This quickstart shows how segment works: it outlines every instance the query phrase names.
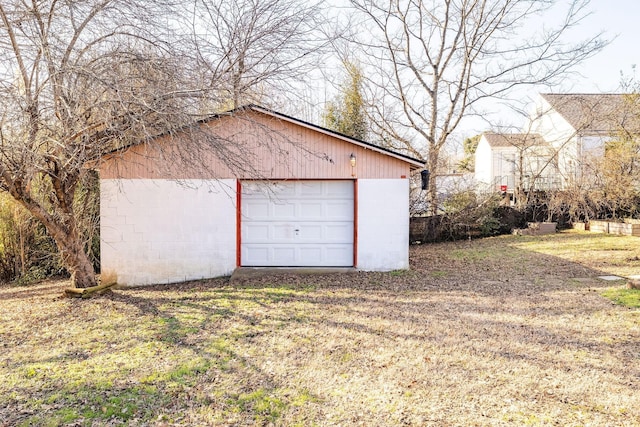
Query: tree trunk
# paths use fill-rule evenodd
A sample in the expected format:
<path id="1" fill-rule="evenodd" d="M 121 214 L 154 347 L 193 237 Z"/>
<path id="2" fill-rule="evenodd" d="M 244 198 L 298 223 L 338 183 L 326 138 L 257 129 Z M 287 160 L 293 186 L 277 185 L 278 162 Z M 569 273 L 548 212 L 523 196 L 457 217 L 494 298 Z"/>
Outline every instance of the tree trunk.
<path id="1" fill-rule="evenodd" d="M 68 212 L 57 217 L 53 217 L 47 214 L 45 210 L 36 203 L 27 203 L 23 200 L 20 200 L 23 204 L 36 218 L 42 222 L 49 234 L 54 240 L 61 255 L 63 265 L 70 273 L 73 286 L 77 288 L 85 288 L 97 286 L 97 279 L 91 262 L 84 248 L 84 243 L 78 230 L 77 222 L 74 216 L 74 212 Z M 63 216 L 66 220 L 62 223 L 59 218 Z"/>
<path id="2" fill-rule="evenodd" d="M 77 288 L 87 288 L 97 286 L 97 279 L 94 271 L 93 266 L 87 255 L 84 251 L 81 251 L 76 259 L 77 263 L 77 267 L 72 273 L 72 284 Z"/>
<path id="3" fill-rule="evenodd" d="M 437 215 L 438 211 L 438 204 L 437 189 L 436 178 L 438 166 L 439 153 L 437 149 L 433 147 L 430 147 L 429 150 L 428 160 L 427 164 L 430 175 L 427 192 L 428 211 L 430 215 Z"/>
<path id="4" fill-rule="evenodd" d="M 91 262 L 85 250 L 81 240 L 78 236 L 74 236 L 75 232 L 68 235 L 61 235 L 60 240 L 54 236 L 57 245 L 62 255 L 64 264 L 71 274 L 71 280 L 74 287 L 79 288 L 87 288 L 97 286 L 97 279 Z"/>

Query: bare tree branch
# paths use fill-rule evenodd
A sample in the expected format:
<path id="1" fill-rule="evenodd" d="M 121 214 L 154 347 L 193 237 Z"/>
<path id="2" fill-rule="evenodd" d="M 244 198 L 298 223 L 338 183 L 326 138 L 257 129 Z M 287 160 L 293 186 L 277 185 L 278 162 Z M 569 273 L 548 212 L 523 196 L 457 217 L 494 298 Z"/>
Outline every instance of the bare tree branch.
<path id="1" fill-rule="evenodd" d="M 559 8 L 559 2 L 554 0 L 351 0 L 352 7 L 362 19 L 364 30 L 350 38 L 359 50 L 365 64 L 373 71 L 368 80 L 373 95 L 370 119 L 383 137 L 379 142 L 388 144 L 387 138 L 397 137 L 408 153 L 420 152 L 427 155 L 429 168 L 436 171 L 440 152 L 465 117 L 484 100 L 502 98 L 518 87 L 553 83 L 582 61 L 598 52 L 604 45 L 601 33 L 572 45 L 565 42 L 566 36 L 587 14 L 588 0 L 572 0 L 558 25 L 531 35 L 519 32 L 531 21 Z M 433 213 L 437 206 L 435 180 L 431 180 L 428 193 Z"/>
<path id="2" fill-rule="evenodd" d="M 86 254 L 80 215 L 87 210 L 78 192 L 87 180 L 87 165 L 97 165 L 106 153 L 115 153 L 134 144 L 152 144 L 160 134 L 169 139 L 181 134 L 179 150 L 169 153 L 179 161 L 195 168 L 207 168 L 204 152 L 213 153 L 225 164 L 239 174 L 258 176 L 258 171 L 248 170 L 248 151 L 230 138 L 217 135 L 214 128 L 205 133 L 199 121 L 216 113 L 231 100 L 234 104 L 253 100 L 263 91 L 289 84 L 288 78 L 303 77 L 310 51 L 323 48 L 314 26 L 321 21 L 315 9 L 293 0 L 246 0 L 240 3 L 202 0 L 193 0 L 191 8 L 176 0 L 145 1 L 141 0 L 35 0 L 31 2 L 0 2 L 0 189 L 7 192 L 42 222 L 58 246 L 64 263 L 78 287 L 95 286 L 92 264 Z M 272 133 L 264 143 L 274 142 L 268 149 L 287 151 L 287 142 Z M 156 155 L 167 155 L 161 146 L 149 151 Z"/>

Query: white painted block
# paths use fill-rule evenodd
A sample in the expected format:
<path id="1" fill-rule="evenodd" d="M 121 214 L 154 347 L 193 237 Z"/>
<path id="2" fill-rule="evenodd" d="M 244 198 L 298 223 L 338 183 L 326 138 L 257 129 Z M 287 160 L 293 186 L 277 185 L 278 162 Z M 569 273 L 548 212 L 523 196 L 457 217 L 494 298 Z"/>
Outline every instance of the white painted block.
<path id="1" fill-rule="evenodd" d="M 236 221 L 235 194 L 229 190 L 235 187 L 235 180 L 206 181 L 200 180 L 190 180 L 183 185 L 171 180 L 101 180 L 101 263 L 103 271 L 115 272 L 119 284 L 130 286 L 183 281 L 231 274 L 235 266 L 236 238 Z"/>
<path id="2" fill-rule="evenodd" d="M 358 184 L 358 249 L 357 269 L 386 271 L 409 268 L 409 183 L 407 179 L 359 179 Z"/>

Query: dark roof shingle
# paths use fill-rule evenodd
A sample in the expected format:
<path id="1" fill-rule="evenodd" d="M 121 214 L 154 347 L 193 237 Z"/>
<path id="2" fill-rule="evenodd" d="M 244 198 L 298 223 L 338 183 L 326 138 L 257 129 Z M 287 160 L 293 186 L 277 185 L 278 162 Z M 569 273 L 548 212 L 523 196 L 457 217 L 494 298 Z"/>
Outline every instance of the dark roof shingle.
<path id="1" fill-rule="evenodd" d="M 502 133 L 484 132 L 484 136 L 491 147 L 522 147 L 545 146 L 549 144 L 538 134 L 516 133 Z"/>
<path id="2" fill-rule="evenodd" d="M 586 135 L 595 135 L 610 134 L 622 131 L 633 133 L 640 133 L 640 95 L 634 94 L 540 94 L 577 132 Z"/>

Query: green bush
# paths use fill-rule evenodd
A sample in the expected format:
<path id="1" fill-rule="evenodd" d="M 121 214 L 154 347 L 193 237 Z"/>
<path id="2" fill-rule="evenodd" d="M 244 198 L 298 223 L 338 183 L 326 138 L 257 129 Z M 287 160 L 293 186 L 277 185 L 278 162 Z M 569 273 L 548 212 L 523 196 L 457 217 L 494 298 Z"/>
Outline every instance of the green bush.
<path id="1" fill-rule="evenodd" d="M 501 223 L 499 218 L 495 217 L 493 213 L 486 215 L 482 216 L 479 220 L 479 226 L 480 232 L 483 237 L 496 235 L 500 233 Z"/>

